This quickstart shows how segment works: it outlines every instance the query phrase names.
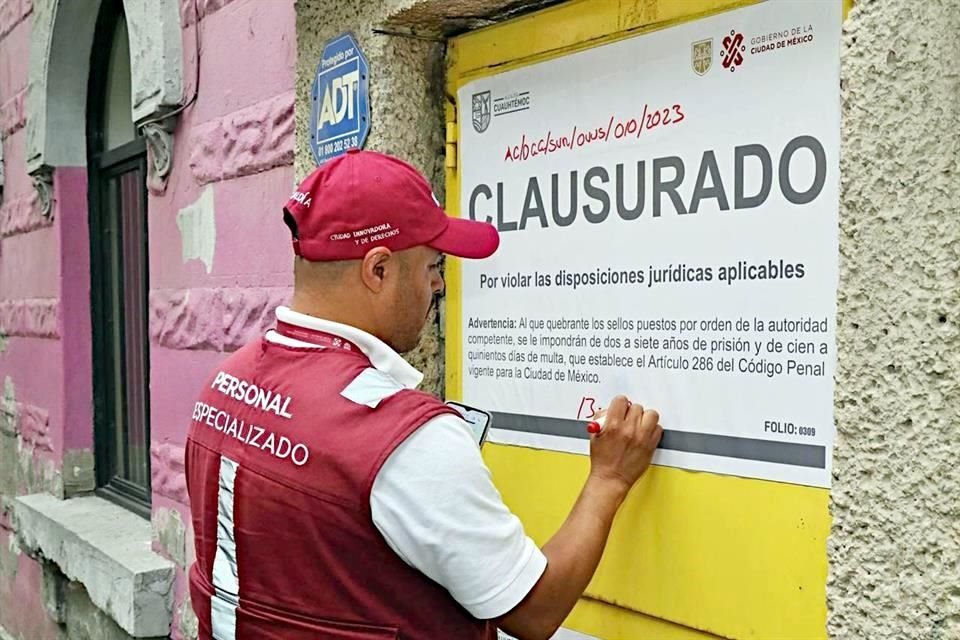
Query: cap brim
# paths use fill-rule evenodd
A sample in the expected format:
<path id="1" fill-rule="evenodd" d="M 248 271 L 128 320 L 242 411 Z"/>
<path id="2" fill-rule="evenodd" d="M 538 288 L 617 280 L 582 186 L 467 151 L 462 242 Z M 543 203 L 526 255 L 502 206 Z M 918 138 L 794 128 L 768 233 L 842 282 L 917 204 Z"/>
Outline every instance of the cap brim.
<path id="1" fill-rule="evenodd" d="M 488 223 L 459 218 L 450 217 L 448 226 L 438 237 L 428 243 L 429 246 L 443 253 L 458 257 L 472 259 L 482 259 L 491 256 L 498 249 L 500 241 L 499 234 L 495 227 Z"/>

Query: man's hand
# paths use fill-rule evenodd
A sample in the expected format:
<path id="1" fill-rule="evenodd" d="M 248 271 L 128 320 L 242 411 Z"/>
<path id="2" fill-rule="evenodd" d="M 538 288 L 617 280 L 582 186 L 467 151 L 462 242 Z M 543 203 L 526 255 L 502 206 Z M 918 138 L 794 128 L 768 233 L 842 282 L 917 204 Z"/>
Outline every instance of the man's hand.
<path id="1" fill-rule="evenodd" d="M 662 436 L 662 428 L 659 423 L 659 415 L 657 411 L 644 409 L 641 405 L 631 403 L 623 396 L 617 396 L 611 403 L 607 410 L 600 413 L 605 422 L 602 432 L 591 436 L 591 475 L 601 480 L 617 482 L 623 487 L 625 494 L 649 467 L 653 454 Z"/>
<path id="2" fill-rule="evenodd" d="M 542 549 L 548 562 L 546 571 L 524 600 L 499 621 L 499 627 L 522 640 L 543 640 L 551 637 L 569 614 L 594 574 L 603 552 L 614 516 L 631 488 L 647 469 L 662 435 L 658 413 L 629 402 L 624 396 L 617 396 L 603 414 L 605 423 L 603 430 L 591 438 L 591 472 L 577 502 L 563 525 Z"/>

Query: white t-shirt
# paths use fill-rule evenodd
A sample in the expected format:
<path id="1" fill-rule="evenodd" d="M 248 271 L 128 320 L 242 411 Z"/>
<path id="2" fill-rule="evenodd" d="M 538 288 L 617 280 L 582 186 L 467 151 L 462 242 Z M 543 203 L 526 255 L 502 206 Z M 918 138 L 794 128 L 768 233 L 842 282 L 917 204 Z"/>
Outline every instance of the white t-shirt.
<path id="1" fill-rule="evenodd" d="M 371 493 L 372 520 L 390 547 L 407 563 L 447 589 L 451 596 L 477 619 L 492 619 L 508 613 L 530 592 L 546 568 L 546 557 L 525 533 L 519 519 L 506 508 L 483 461 L 469 425 L 458 416 L 442 415 L 428 421 L 396 448 L 377 474 Z M 301 314 L 280 306 L 275 313 L 282 322 L 341 336 L 359 347 L 377 370 L 388 375 L 404 388 L 416 388 L 424 376 L 381 340 L 359 329 Z M 316 346 L 269 331 L 266 337 L 269 341 L 296 346 Z"/>

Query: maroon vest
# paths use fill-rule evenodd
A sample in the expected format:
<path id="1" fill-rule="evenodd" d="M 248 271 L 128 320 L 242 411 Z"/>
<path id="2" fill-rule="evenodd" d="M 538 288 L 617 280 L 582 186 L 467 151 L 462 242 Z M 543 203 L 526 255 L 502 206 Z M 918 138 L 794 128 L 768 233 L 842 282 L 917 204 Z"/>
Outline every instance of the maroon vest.
<path id="1" fill-rule="evenodd" d="M 452 411 L 432 395 L 404 389 L 371 407 L 341 395 L 348 386 L 363 396 L 364 387 L 385 379 L 356 348 L 348 343 L 323 349 L 292 348 L 262 340 L 252 342 L 228 358 L 204 389 L 194 410 L 186 448 L 186 468 L 196 546 L 196 561 L 190 571 L 191 599 L 200 622 L 200 638 L 375 640 L 401 638 L 405 640 L 489 640 L 496 637 L 494 625 L 474 619 L 439 585 L 403 562 L 389 547 L 371 520 L 370 495 L 376 474 L 394 449 L 429 419 Z"/>

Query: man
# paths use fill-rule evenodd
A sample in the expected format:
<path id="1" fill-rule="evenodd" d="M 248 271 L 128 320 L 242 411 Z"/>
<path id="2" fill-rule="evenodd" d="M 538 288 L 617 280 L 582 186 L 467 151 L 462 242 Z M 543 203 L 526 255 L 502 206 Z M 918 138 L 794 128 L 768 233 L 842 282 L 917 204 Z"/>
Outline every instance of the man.
<path id="1" fill-rule="evenodd" d="M 185 454 L 197 559 L 190 572 L 191 597 L 199 619 L 201 638 L 478 640 L 495 638 L 497 626 L 522 639 L 549 637 L 569 613 L 597 568 L 614 515 L 630 488 L 647 468 L 661 433 L 657 414 L 618 396 L 608 407 L 604 430 L 591 442 L 591 474 L 566 522 L 541 551 L 529 539 L 492 484 L 468 425 L 436 397 L 414 390 L 423 376 L 398 355 L 416 347 L 435 295 L 442 291 L 441 256 L 484 258 L 495 252 L 500 239 L 491 225 L 446 217 L 423 176 L 396 158 L 368 151 L 353 151 L 322 165 L 305 180 L 283 210 L 295 250 L 295 288 L 291 308 L 277 308 L 277 327 L 232 355 L 213 373 L 195 406 Z"/>

